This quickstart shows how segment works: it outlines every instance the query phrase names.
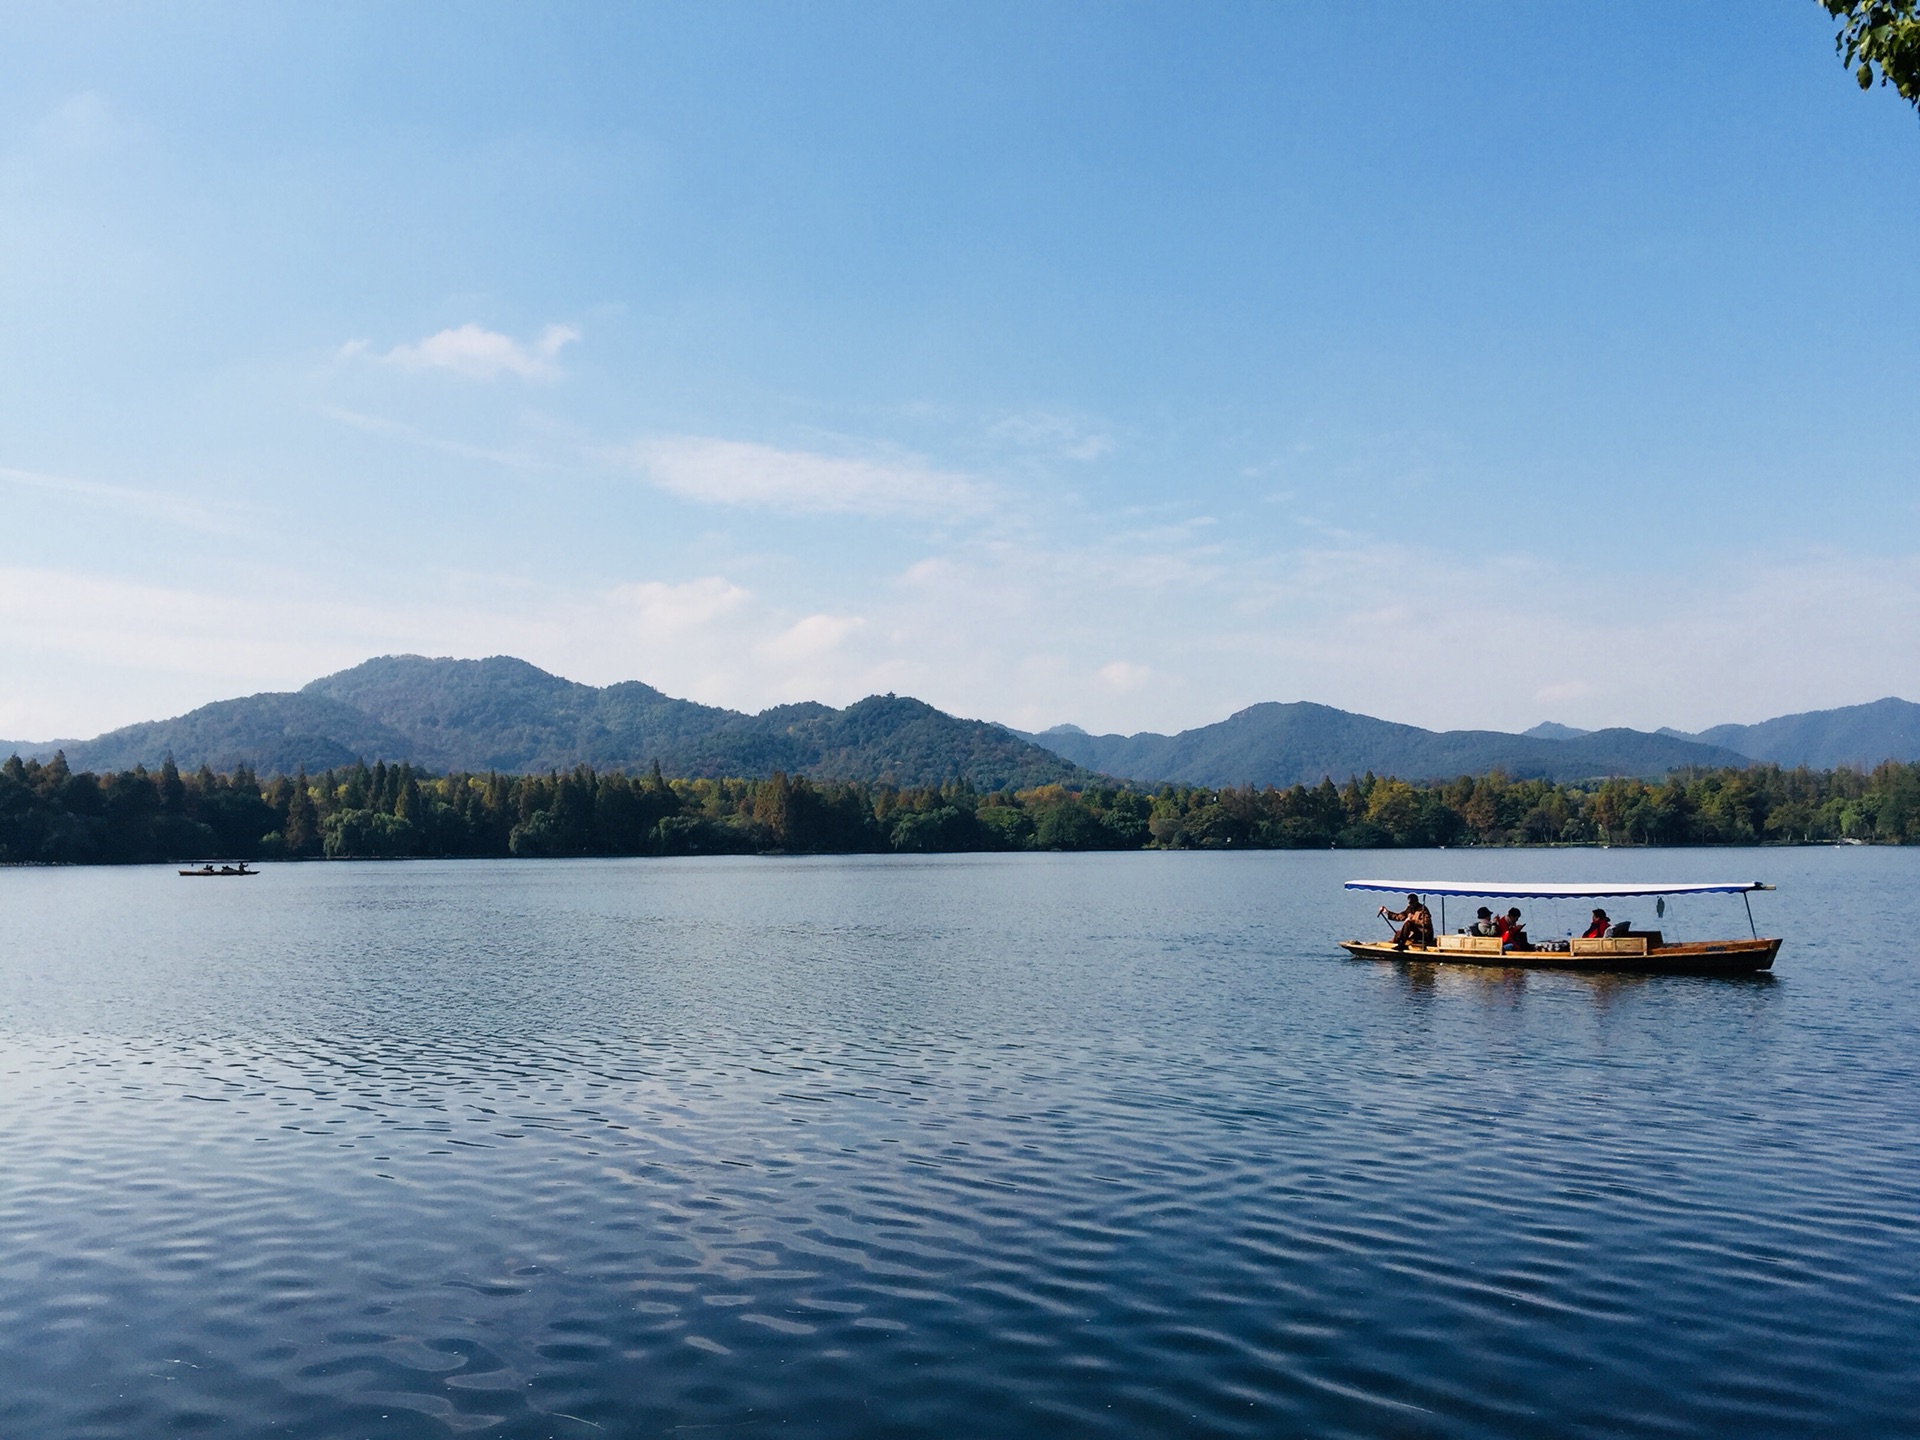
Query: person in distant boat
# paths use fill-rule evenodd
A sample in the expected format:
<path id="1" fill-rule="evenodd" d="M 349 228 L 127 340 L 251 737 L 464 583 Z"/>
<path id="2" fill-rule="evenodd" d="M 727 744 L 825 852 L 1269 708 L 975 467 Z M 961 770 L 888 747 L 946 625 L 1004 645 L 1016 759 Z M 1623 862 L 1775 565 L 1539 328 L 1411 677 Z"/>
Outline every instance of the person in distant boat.
<path id="1" fill-rule="evenodd" d="M 1591 923 L 1582 938 L 1604 938 L 1607 934 L 1612 923 L 1604 909 L 1595 908 L 1592 913 Z"/>
<path id="2" fill-rule="evenodd" d="M 1522 951 L 1531 950 L 1519 907 L 1512 907 L 1505 916 L 1495 920 L 1496 932 L 1502 940 L 1504 949 Z"/>
<path id="3" fill-rule="evenodd" d="M 1475 920 L 1466 933 L 1474 936 L 1491 937 L 1498 934 L 1497 924 L 1489 908 L 1484 906 L 1478 908 Z"/>
<path id="4" fill-rule="evenodd" d="M 1407 898 L 1407 906 L 1402 912 L 1390 912 L 1382 905 L 1378 911 L 1381 917 L 1398 926 L 1393 939 L 1394 949 L 1405 949 L 1409 946 L 1432 947 L 1434 935 L 1431 912 L 1418 895 L 1410 893 Z"/>

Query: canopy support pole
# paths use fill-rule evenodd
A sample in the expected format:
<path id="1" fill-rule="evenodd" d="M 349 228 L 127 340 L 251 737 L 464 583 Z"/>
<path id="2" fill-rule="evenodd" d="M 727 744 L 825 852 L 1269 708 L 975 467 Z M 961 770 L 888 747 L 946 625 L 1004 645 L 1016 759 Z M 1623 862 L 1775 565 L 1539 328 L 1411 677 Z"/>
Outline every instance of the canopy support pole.
<path id="1" fill-rule="evenodd" d="M 1757 940 L 1757 928 L 1754 923 L 1751 911 L 1750 899 L 1746 892 L 1742 892 L 1743 903 L 1746 908 L 1753 937 Z"/>
<path id="2" fill-rule="evenodd" d="M 1445 902 L 1446 897 L 1443 894 L 1440 898 L 1441 912 L 1441 918 L 1440 933 L 1444 934 L 1447 933 Z"/>

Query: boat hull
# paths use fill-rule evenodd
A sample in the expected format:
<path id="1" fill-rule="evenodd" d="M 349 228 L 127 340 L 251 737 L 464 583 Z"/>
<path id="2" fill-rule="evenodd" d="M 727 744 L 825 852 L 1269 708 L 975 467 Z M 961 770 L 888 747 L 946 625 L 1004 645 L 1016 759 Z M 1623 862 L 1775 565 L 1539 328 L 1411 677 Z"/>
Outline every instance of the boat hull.
<path id="1" fill-rule="evenodd" d="M 1341 941 L 1341 948 L 1356 959 L 1461 965 L 1506 969 L 1525 968 L 1566 970 L 1596 973 L 1743 974 L 1770 970 L 1782 944 L 1780 937 L 1661 945 L 1643 954 L 1578 954 L 1546 950 L 1490 952 L 1417 947 L 1397 949 L 1389 942 Z"/>

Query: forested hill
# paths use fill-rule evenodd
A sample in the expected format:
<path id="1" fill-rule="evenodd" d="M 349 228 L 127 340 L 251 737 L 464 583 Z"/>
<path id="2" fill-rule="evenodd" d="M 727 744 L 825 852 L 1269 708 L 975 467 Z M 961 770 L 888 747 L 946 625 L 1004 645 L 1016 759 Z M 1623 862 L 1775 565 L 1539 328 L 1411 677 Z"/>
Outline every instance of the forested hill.
<path id="1" fill-rule="evenodd" d="M 1843 765 L 1868 768 L 1885 760 L 1920 761 L 1920 705 L 1890 696 L 1872 703 L 1789 715 L 1749 725 L 1727 724 L 1690 735 L 1668 729 L 1662 733 L 1725 747 L 1758 760 L 1792 766 L 1801 765 L 1824 769 Z"/>
<path id="2" fill-rule="evenodd" d="M 216 702 L 175 718 L 129 726 L 95 738 L 0 746 L 0 752 L 48 762 L 59 749 L 73 768 L 112 772 L 173 759 L 187 770 L 247 768 L 261 775 L 313 773 L 380 758 L 431 772 L 541 773 L 586 764 L 604 771 L 640 771 L 657 761 L 667 773 L 688 777 L 764 778 L 778 772 L 820 780 L 908 786 L 962 781 L 985 790 L 1061 783 L 1081 786 L 1100 774 L 1143 784 L 1290 786 L 1371 773 L 1429 781 L 1489 772 L 1567 782 L 1752 765 L 1872 768 L 1883 760 L 1920 761 L 1920 706 L 1895 699 L 1698 732 L 1582 731 L 1547 722 L 1522 735 L 1480 730 L 1432 731 L 1310 703 L 1256 704 L 1218 723 L 1173 734 L 1093 735 L 1068 725 L 1037 735 L 951 715 L 910 697 L 874 696 L 842 709 L 806 702 L 750 714 L 679 699 L 637 681 L 598 687 L 567 680 L 511 656 L 470 661 L 389 655 L 314 681 L 300 690 Z"/>
<path id="3" fill-rule="evenodd" d="M 1749 758 L 1725 748 L 1675 736 L 1615 728 L 1560 740 L 1490 731 L 1431 731 L 1305 702 L 1255 704 L 1222 722 L 1174 734 L 1094 735 L 1066 727 L 1027 737 L 1088 769 L 1127 779 L 1207 785 L 1291 786 L 1370 772 L 1420 779 L 1435 779 L 1500 770 L 1512 776 L 1570 781 L 1611 775 L 1653 777 L 1684 767 L 1713 768 L 1748 764 Z"/>
<path id="4" fill-rule="evenodd" d="M 876 695 L 841 710 L 814 704 L 788 705 L 752 715 L 673 698 L 636 681 L 599 688 L 572 682 L 508 656 L 476 661 L 401 656 L 377 658 L 289 693 L 270 693 L 210 704 L 173 719 L 130 726 L 87 741 L 61 743 L 72 768 L 105 771 L 160 765 L 169 755 L 184 769 L 246 767 L 263 775 L 317 772 L 361 759 L 403 761 L 430 771 L 533 773 L 585 764 L 604 770 L 644 770 L 655 763 L 681 776 L 768 776 L 777 771 L 819 779 L 909 785 L 962 781 L 988 790 L 1086 779 L 1074 764 L 991 723 L 956 718 L 912 698 Z M 51 758 L 50 746 L 21 746 L 23 758 Z"/>
<path id="5" fill-rule="evenodd" d="M 130 725 L 90 740 L 67 740 L 35 745 L 0 746 L 5 754 L 45 760 L 60 751 L 75 768 L 113 771 L 140 765 L 156 766 L 170 754 L 189 769 L 205 764 L 221 770 L 243 765 L 262 774 L 291 774 L 302 766 L 314 771 L 352 764 L 359 757 L 375 758 L 406 753 L 408 738 L 349 705 L 303 693 L 264 693 L 242 698 L 216 702 L 172 719 Z"/>

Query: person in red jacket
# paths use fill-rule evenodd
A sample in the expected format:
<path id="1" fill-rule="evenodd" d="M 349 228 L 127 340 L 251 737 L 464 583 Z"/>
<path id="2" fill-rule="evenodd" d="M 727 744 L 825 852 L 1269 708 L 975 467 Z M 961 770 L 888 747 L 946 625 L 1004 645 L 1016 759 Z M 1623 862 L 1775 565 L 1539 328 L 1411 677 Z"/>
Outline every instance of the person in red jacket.
<path id="1" fill-rule="evenodd" d="M 1512 907 L 1505 916 L 1495 919 L 1495 928 L 1503 943 L 1503 949 L 1521 951 L 1532 949 L 1523 924 L 1519 907 Z"/>
<path id="2" fill-rule="evenodd" d="M 1583 938 L 1604 938 L 1608 933 L 1611 923 L 1606 911 L 1600 908 L 1593 909 L 1591 923 L 1585 932 Z"/>

